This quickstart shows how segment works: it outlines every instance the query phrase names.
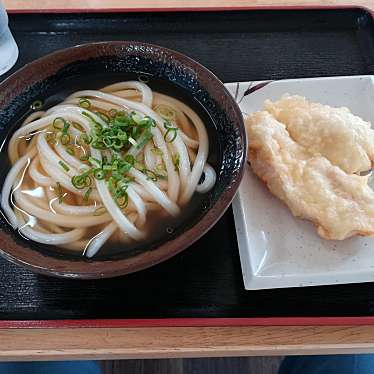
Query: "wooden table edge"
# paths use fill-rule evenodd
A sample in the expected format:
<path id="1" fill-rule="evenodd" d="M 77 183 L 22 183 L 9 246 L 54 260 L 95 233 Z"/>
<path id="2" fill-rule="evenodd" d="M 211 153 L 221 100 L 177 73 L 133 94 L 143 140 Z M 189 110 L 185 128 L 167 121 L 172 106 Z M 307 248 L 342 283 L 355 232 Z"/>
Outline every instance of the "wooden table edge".
<path id="1" fill-rule="evenodd" d="M 162 327 L 146 328 L 111 328 L 37 329 L 6 329 L 0 330 L 0 361 L 86 359 L 172 358 L 187 357 L 289 355 L 298 354 L 322 354 L 367 353 L 374 352 L 374 326 L 322 326 L 221 327 L 182 327 L 166 328 Z"/>
<path id="2" fill-rule="evenodd" d="M 135 2 L 131 0 L 107 0 L 104 2 L 100 0 L 39 0 L 32 2 L 28 0 L 2 0 L 9 11 L 31 12 L 34 11 L 62 11 L 66 12 L 79 10 L 84 12 L 118 10 L 122 11 L 167 10 L 176 10 L 180 9 L 187 10 L 231 9 L 253 9 L 316 8 L 349 7 L 357 7 L 364 8 L 372 12 L 374 11 L 374 0 L 284 0 L 227 0 L 223 3 L 222 0 L 187 0 L 181 4 L 180 0 L 138 0 Z"/>
<path id="3" fill-rule="evenodd" d="M 0 361 L 54 360 L 69 359 L 104 359 L 194 357 L 270 355 L 366 353 L 374 352 L 374 326 L 310 326 L 200 327 L 111 328 L 30 329 L 0 329 Z M 75 11 L 79 9 L 105 11 L 112 9 L 130 11 L 153 8 L 153 10 L 181 8 L 177 0 L 138 0 L 135 7 L 133 0 L 107 0 L 104 9 L 97 0 L 50 0 L 29 2 L 25 0 L 4 0 L 5 5 L 9 11 Z M 322 0 L 307 1 L 297 0 L 280 1 L 274 0 L 227 0 L 224 8 L 220 0 L 192 0 L 183 4 L 183 9 L 208 9 L 226 8 L 249 9 L 319 7 L 359 7 L 374 11 L 374 0 L 349 1 L 331 0 L 327 4 Z"/>

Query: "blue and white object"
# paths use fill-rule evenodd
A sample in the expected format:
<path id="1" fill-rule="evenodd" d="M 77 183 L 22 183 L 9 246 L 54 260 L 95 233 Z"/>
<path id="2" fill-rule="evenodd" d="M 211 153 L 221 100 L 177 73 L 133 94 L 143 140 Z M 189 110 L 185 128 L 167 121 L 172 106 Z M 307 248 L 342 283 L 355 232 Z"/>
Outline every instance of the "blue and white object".
<path id="1" fill-rule="evenodd" d="M 9 28 L 8 21 L 8 17 L 6 11 L 4 7 L 0 1 L 0 75 L 4 74 L 13 67 L 16 62 L 18 58 L 19 51 L 17 45 Z"/>

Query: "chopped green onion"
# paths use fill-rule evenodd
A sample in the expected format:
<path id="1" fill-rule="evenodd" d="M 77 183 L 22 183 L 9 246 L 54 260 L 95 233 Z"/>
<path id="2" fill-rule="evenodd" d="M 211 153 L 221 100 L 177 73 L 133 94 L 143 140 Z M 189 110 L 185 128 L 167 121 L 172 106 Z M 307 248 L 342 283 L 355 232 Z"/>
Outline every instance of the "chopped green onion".
<path id="1" fill-rule="evenodd" d="M 164 104 L 160 104 L 155 108 L 155 112 L 156 112 L 164 119 L 170 121 L 174 121 L 176 118 L 176 114 L 174 110 L 169 106 Z"/>
<path id="2" fill-rule="evenodd" d="M 111 176 L 108 180 L 108 188 L 109 190 L 112 194 L 112 196 L 115 192 L 115 180 L 113 176 Z"/>
<path id="3" fill-rule="evenodd" d="M 69 144 L 70 140 L 70 135 L 68 134 L 62 134 L 61 137 L 61 142 L 64 146 L 65 145 Z"/>
<path id="4" fill-rule="evenodd" d="M 141 116 L 137 114 L 133 114 L 131 117 L 132 120 L 137 124 L 138 124 L 142 121 L 142 117 Z"/>
<path id="5" fill-rule="evenodd" d="M 98 132 L 102 131 L 103 127 L 101 124 L 97 123 L 96 122 L 94 128 L 96 132 Z"/>
<path id="6" fill-rule="evenodd" d="M 130 122 L 130 118 L 128 114 L 122 111 L 118 112 L 117 112 L 113 120 L 113 125 L 121 127 L 128 127 L 128 126 Z"/>
<path id="7" fill-rule="evenodd" d="M 173 142 L 176 139 L 177 135 L 177 129 L 175 128 L 169 128 L 165 134 L 164 136 L 164 140 L 169 143 Z"/>
<path id="8" fill-rule="evenodd" d="M 167 180 L 168 179 L 167 176 L 160 174 L 156 173 L 157 178 L 163 180 Z"/>
<path id="9" fill-rule="evenodd" d="M 118 160 L 114 160 L 112 163 L 112 170 L 117 170 L 118 169 L 118 165 L 119 161 Z"/>
<path id="10" fill-rule="evenodd" d="M 118 189 L 118 194 L 122 194 L 121 193 L 126 191 L 128 187 L 128 182 L 124 179 L 120 179 L 122 180 L 118 181 L 117 185 Z"/>
<path id="11" fill-rule="evenodd" d="M 123 180 L 127 183 L 129 183 L 135 181 L 135 178 L 130 176 L 125 176 Z"/>
<path id="12" fill-rule="evenodd" d="M 152 132 L 148 129 L 146 129 L 141 136 L 138 141 L 138 143 L 136 147 L 138 149 L 140 149 L 148 143 L 148 141 L 152 139 L 153 137 L 153 136 Z"/>
<path id="13" fill-rule="evenodd" d="M 95 169 L 94 172 L 94 177 L 98 180 L 103 180 L 105 178 L 105 174 L 104 170 L 100 169 Z"/>
<path id="14" fill-rule="evenodd" d="M 67 173 L 70 169 L 64 162 L 60 160 L 59 163 L 59 164 Z"/>
<path id="15" fill-rule="evenodd" d="M 108 137 L 103 137 L 102 141 L 104 145 L 108 148 L 111 148 L 114 144 L 114 142 L 112 138 Z M 121 148 L 122 146 L 123 142 L 122 144 L 121 142 Z"/>
<path id="16" fill-rule="evenodd" d="M 95 114 L 97 114 L 101 119 L 107 123 L 111 122 L 110 121 L 110 117 L 107 115 L 101 112 L 95 112 Z"/>
<path id="17" fill-rule="evenodd" d="M 157 181 L 157 177 L 156 173 L 155 173 L 152 171 L 148 169 L 144 169 L 143 173 L 144 172 L 146 174 L 147 178 L 148 179 L 153 181 Z"/>
<path id="18" fill-rule="evenodd" d="M 179 171 L 180 160 L 180 156 L 179 153 L 178 154 L 172 155 L 172 160 L 174 165 L 175 171 Z"/>
<path id="19" fill-rule="evenodd" d="M 91 157 L 90 156 L 88 160 L 91 165 L 96 167 L 99 168 L 101 167 L 101 161 L 95 158 Z"/>
<path id="20" fill-rule="evenodd" d="M 78 189 L 82 189 L 90 186 L 92 182 L 90 177 L 86 174 L 84 174 L 80 175 L 72 176 L 71 181 L 74 187 Z"/>
<path id="21" fill-rule="evenodd" d="M 92 191 L 92 187 L 89 187 L 85 193 L 84 194 L 83 199 L 86 203 L 87 202 Z"/>
<path id="22" fill-rule="evenodd" d="M 126 193 L 125 192 L 122 196 L 116 197 L 116 202 L 118 206 L 122 209 L 126 208 L 128 204 L 128 194 Z"/>
<path id="23" fill-rule="evenodd" d="M 177 132 L 178 128 L 171 126 L 169 121 L 165 121 L 167 122 L 164 122 L 164 128 L 167 129 L 167 130 L 164 136 L 165 141 L 170 143 L 174 141 L 175 140 L 177 136 Z"/>
<path id="24" fill-rule="evenodd" d="M 75 152 L 73 148 L 69 146 L 70 147 L 66 147 L 66 149 L 67 153 L 73 156 L 75 155 Z"/>
<path id="25" fill-rule="evenodd" d="M 62 130 L 63 134 L 67 134 L 68 132 L 68 128 L 69 130 L 70 124 L 67 122 L 65 122 Z"/>
<path id="26" fill-rule="evenodd" d="M 85 131 L 84 127 L 78 123 L 74 123 L 73 126 L 80 131 L 83 132 Z"/>
<path id="27" fill-rule="evenodd" d="M 139 123 L 138 125 L 142 127 L 147 127 L 147 128 L 151 127 L 155 127 L 157 125 L 155 120 L 149 117 L 150 116 L 145 116 Z"/>
<path id="28" fill-rule="evenodd" d="M 134 138 L 130 137 L 129 136 L 128 140 L 132 145 L 137 147 L 138 145 L 138 144 Z"/>
<path id="29" fill-rule="evenodd" d="M 88 135 L 85 133 L 80 135 L 79 140 L 83 143 L 87 144 L 87 145 L 91 143 L 93 139 L 92 140 L 92 136 Z"/>
<path id="30" fill-rule="evenodd" d="M 124 159 L 126 162 L 132 165 L 136 164 L 135 163 L 135 159 L 134 156 L 133 156 L 129 154 L 125 156 Z"/>
<path id="31" fill-rule="evenodd" d="M 99 115 L 110 125 L 104 128 L 96 123 L 92 131 L 92 135 L 87 143 L 90 143 L 93 148 L 101 150 L 110 149 L 117 152 L 128 149 L 132 146 L 139 148 L 143 147 L 153 136 L 150 128 L 156 125 L 156 122 L 151 118 L 147 116 L 142 117 L 134 112 L 129 113 L 114 110 L 107 112 L 110 114 L 111 118 L 100 112 L 95 112 Z M 82 113 L 93 121 L 95 121 L 89 113 L 84 112 Z M 79 140 L 84 140 L 86 136 L 82 136 Z"/>
<path id="32" fill-rule="evenodd" d="M 82 155 L 80 158 L 81 161 L 88 161 L 89 157 L 89 156 L 85 154 L 86 155 Z"/>
<path id="33" fill-rule="evenodd" d="M 119 169 L 118 169 L 121 174 L 123 174 L 129 171 L 133 166 L 132 164 L 126 162 L 122 162 L 124 163 L 121 163 Z"/>
<path id="34" fill-rule="evenodd" d="M 95 138 L 91 144 L 92 147 L 96 149 L 103 150 L 107 149 L 107 147 L 101 142 L 96 139 Z"/>
<path id="35" fill-rule="evenodd" d="M 165 180 L 167 179 L 167 173 L 165 167 L 163 163 L 159 163 L 161 164 L 156 165 L 155 171 L 158 178 Z"/>
<path id="36" fill-rule="evenodd" d="M 58 117 L 54 119 L 53 123 L 53 127 L 58 130 L 60 130 L 64 129 L 65 123 L 66 123 L 65 119 L 61 117 Z"/>
<path id="37" fill-rule="evenodd" d="M 140 131 L 140 130 L 137 126 L 133 126 L 135 127 L 132 127 L 131 134 L 133 138 L 135 138 L 139 135 Z"/>
<path id="38" fill-rule="evenodd" d="M 167 129 L 171 129 L 176 128 L 170 123 L 171 122 L 167 120 L 165 121 L 164 122 L 164 128 Z"/>
<path id="39" fill-rule="evenodd" d="M 112 177 L 115 184 L 120 180 L 122 179 L 123 175 L 117 171 L 115 170 L 113 171 L 112 172 Z"/>
<path id="40" fill-rule="evenodd" d="M 106 208 L 104 207 L 101 207 L 97 208 L 94 212 L 94 216 L 99 216 L 106 213 Z"/>
<path id="41" fill-rule="evenodd" d="M 38 110 L 42 108 L 43 104 L 41 100 L 35 100 L 31 105 L 31 109 L 34 110 Z"/>
<path id="42" fill-rule="evenodd" d="M 61 185 L 59 182 L 56 182 L 56 187 L 54 188 L 58 197 L 58 200 L 60 204 L 63 202 L 63 193 Z"/>
<path id="43" fill-rule="evenodd" d="M 89 109 L 91 106 L 91 104 L 89 100 L 84 98 L 83 98 L 79 100 L 79 106 L 85 109 Z"/>
<path id="44" fill-rule="evenodd" d="M 117 134 L 118 139 L 120 140 L 124 143 L 128 141 L 128 135 L 124 132 L 121 130 L 119 130 Z"/>
<path id="45" fill-rule="evenodd" d="M 138 76 L 138 80 L 143 83 L 148 83 L 150 79 L 150 76 L 142 74 Z"/>

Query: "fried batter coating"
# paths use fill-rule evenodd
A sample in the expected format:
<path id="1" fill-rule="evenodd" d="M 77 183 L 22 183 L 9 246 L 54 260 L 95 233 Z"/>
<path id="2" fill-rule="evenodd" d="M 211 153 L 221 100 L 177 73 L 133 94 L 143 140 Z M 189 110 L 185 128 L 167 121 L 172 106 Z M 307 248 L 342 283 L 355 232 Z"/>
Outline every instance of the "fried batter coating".
<path id="1" fill-rule="evenodd" d="M 304 147 L 291 138 L 285 125 L 274 118 L 269 112 L 261 111 L 250 115 L 246 120 L 249 143 L 249 161 L 254 172 L 268 187 L 272 193 L 286 203 L 295 216 L 310 220 L 315 223 L 319 235 L 325 239 L 342 240 L 355 235 L 374 235 L 374 193 L 368 185 L 368 176 L 359 176 L 355 174 L 348 174 L 338 166 L 333 165 L 331 161 L 323 156 L 312 152 L 310 147 Z"/>
<path id="2" fill-rule="evenodd" d="M 352 114 L 349 109 L 345 107 L 337 108 L 307 101 L 304 97 L 298 96 L 283 95 L 280 100 L 273 102 L 269 100 L 265 101 L 264 109 L 273 115 L 275 119 L 283 123 L 286 127 L 291 137 L 298 143 L 315 155 L 319 154 L 327 158 L 333 164 L 339 167 L 348 173 L 359 173 L 365 171 L 370 170 L 374 159 L 374 130 L 371 129 L 370 123 L 366 122 L 359 117 Z"/>

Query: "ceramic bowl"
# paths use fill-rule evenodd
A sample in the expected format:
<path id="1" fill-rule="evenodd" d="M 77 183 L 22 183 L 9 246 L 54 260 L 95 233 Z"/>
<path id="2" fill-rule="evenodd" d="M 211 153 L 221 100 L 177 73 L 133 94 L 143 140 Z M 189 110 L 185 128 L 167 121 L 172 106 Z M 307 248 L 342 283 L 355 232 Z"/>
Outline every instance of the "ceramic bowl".
<path id="1" fill-rule="evenodd" d="M 73 91 L 89 88 L 99 88 L 116 81 L 141 78 L 147 80 L 153 89 L 187 101 L 203 118 L 208 130 L 212 152 L 209 161 L 214 167 L 217 173 L 217 181 L 213 189 L 197 202 L 190 215 L 176 226 L 171 235 L 162 235 L 156 240 L 138 245 L 133 248 L 119 248 L 113 253 L 101 253 L 95 258 L 89 259 L 35 243 L 25 239 L 11 229 L 5 219 L 1 218 L 0 233 L 0 254 L 9 260 L 37 272 L 54 276 L 89 279 L 119 276 L 146 268 L 168 259 L 190 246 L 215 224 L 231 203 L 241 181 L 246 153 L 246 139 L 242 115 L 239 108 L 220 80 L 211 72 L 199 63 L 180 53 L 159 46 L 137 42 L 125 41 L 86 44 L 58 51 L 37 60 L 23 67 L 0 84 L 0 139 L 1 143 L 15 130 L 35 100 L 43 100 L 45 107 L 56 104 Z M 6 149 L 4 148 L 1 155 L 6 166 Z M 3 167 L 1 178 L 5 177 L 8 168 Z"/>

